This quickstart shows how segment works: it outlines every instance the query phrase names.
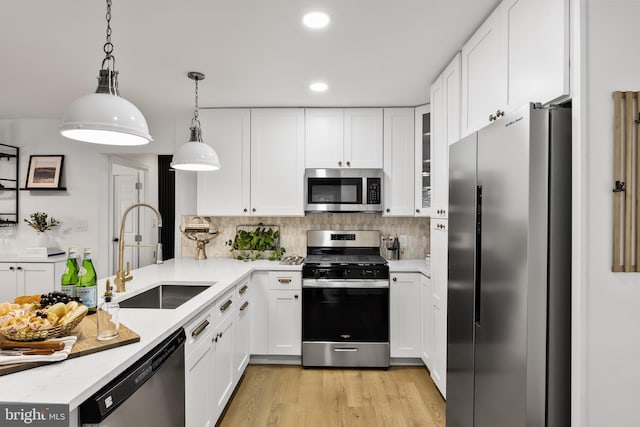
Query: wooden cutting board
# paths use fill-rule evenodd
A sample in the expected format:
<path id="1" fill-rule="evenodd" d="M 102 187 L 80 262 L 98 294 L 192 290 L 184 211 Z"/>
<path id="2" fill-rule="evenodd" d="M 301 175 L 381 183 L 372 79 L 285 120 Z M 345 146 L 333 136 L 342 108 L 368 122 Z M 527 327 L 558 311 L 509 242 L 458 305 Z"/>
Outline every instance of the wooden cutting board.
<path id="1" fill-rule="evenodd" d="M 71 335 L 76 335 L 78 339 L 67 359 L 78 357 L 117 347 L 141 341 L 140 336 L 124 325 L 120 323 L 119 336 L 111 340 L 103 341 L 96 340 L 97 332 L 97 319 L 96 315 L 87 315 L 74 330 Z M 34 363 L 20 363 L 8 365 L 0 365 L 0 376 L 48 364 L 47 362 L 36 362 Z"/>

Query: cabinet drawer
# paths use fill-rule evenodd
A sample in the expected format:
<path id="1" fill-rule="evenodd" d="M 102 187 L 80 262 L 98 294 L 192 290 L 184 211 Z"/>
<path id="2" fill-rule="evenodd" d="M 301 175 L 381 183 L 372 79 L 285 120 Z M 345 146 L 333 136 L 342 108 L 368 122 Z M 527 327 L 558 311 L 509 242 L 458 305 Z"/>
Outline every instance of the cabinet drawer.
<path id="1" fill-rule="evenodd" d="M 214 303 L 214 306 L 212 310 L 212 314 L 214 322 L 216 327 L 233 312 L 236 308 L 236 288 L 234 287 L 228 291 Z"/>
<path id="2" fill-rule="evenodd" d="M 199 314 L 184 327 L 187 338 L 185 345 L 185 354 L 188 355 L 194 350 L 199 343 L 205 341 L 206 337 L 212 334 L 215 327 L 214 320 L 212 315 L 213 311 L 210 305 L 209 307 Z"/>
<path id="3" fill-rule="evenodd" d="M 276 271 L 274 272 L 268 272 L 268 277 L 269 289 L 301 289 L 301 272 L 280 272 Z"/>

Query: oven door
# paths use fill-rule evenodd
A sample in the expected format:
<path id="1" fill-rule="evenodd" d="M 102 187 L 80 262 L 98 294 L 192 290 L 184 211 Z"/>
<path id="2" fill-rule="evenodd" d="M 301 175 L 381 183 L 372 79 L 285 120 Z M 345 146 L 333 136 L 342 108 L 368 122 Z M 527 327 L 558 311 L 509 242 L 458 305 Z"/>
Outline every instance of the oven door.
<path id="1" fill-rule="evenodd" d="M 346 281 L 342 282 L 317 280 L 308 280 L 303 284 L 302 315 L 302 341 L 363 342 L 389 342 L 389 289 L 387 281 L 360 281 L 354 282 Z"/>

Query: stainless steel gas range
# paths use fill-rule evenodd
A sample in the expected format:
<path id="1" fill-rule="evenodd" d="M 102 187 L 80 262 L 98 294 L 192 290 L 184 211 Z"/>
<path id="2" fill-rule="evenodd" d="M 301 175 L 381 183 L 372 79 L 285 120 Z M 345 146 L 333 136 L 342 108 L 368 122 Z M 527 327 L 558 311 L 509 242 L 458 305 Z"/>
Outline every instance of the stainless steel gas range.
<path id="1" fill-rule="evenodd" d="M 306 367 L 389 367 L 389 269 L 386 260 L 380 256 L 380 233 L 376 231 L 324 231 L 307 231 L 307 254 L 302 269 L 302 364 Z"/>

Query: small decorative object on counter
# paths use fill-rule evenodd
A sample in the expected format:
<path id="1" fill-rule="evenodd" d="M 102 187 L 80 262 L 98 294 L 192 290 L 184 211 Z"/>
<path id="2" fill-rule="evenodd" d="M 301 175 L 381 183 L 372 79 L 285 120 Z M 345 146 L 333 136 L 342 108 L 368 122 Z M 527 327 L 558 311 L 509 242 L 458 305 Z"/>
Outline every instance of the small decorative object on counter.
<path id="1" fill-rule="evenodd" d="M 76 288 L 78 284 L 78 272 L 79 270 L 76 258 L 77 256 L 75 248 L 72 247 L 68 249 L 68 259 L 66 265 L 65 271 L 61 278 L 61 291 L 66 294 L 72 297 L 76 297 Z"/>
<path id="2" fill-rule="evenodd" d="M 115 338 L 119 335 L 119 303 L 112 301 L 112 290 L 110 280 L 107 278 L 106 285 L 106 290 L 104 296 L 104 301 L 99 308 L 97 312 L 97 340 L 109 340 Z"/>
<path id="3" fill-rule="evenodd" d="M 231 247 L 231 252 L 233 257 L 240 260 L 254 260 L 258 259 L 281 260 L 286 250 L 285 248 L 280 246 L 280 235 L 279 226 L 275 225 L 265 225 L 260 223 L 256 225 L 238 225 L 236 228 L 236 234 L 233 240 L 229 240 L 224 244 Z"/>
<path id="4" fill-rule="evenodd" d="M 204 217 L 194 216 L 192 222 L 188 224 L 183 228 L 180 225 L 179 229 L 185 237 L 196 242 L 196 250 L 195 259 L 200 260 L 207 259 L 205 247 L 212 240 L 219 235 L 220 231 L 213 228 L 210 222 L 211 221 L 210 217 Z"/>
<path id="5" fill-rule="evenodd" d="M 79 271 L 78 285 L 76 291 L 78 297 L 80 297 L 82 304 L 88 307 L 90 313 L 95 313 L 97 308 L 97 276 L 91 258 L 91 248 L 85 248 L 84 250 L 83 261 Z"/>

